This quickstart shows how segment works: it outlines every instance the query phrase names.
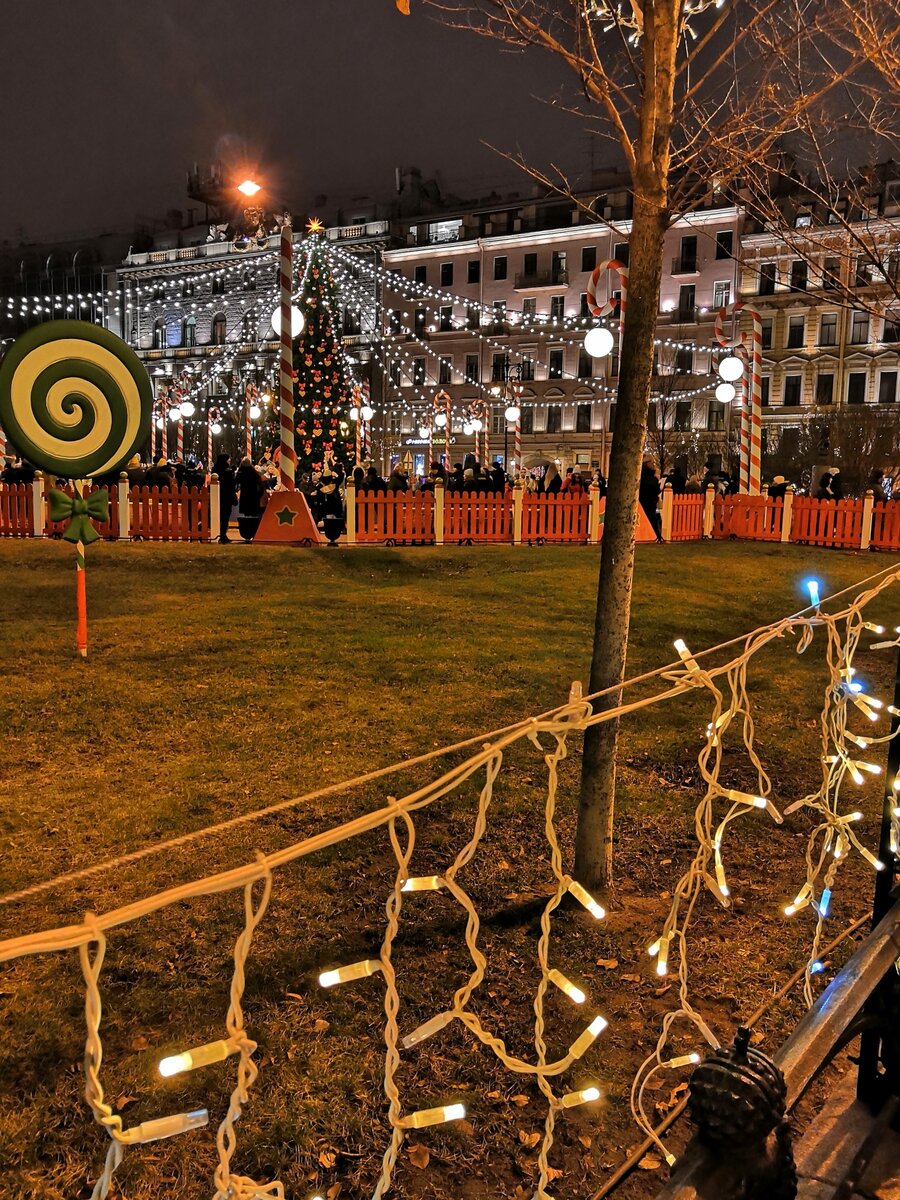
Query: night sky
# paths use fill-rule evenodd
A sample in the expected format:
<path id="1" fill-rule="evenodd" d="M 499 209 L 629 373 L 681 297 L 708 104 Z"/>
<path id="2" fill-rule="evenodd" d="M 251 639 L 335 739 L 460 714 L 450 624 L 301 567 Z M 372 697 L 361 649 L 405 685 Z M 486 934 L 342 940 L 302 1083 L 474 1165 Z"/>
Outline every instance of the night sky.
<path id="1" fill-rule="evenodd" d="M 386 0 L 4 0 L 3 69 L 0 78 L 3 124 L 3 186 L 0 190 L 0 239 L 39 239 L 132 229 L 135 215 L 160 216 L 169 208 L 187 206 L 183 176 L 190 165 L 222 159 L 236 171 L 256 169 L 300 212 L 320 193 L 335 201 L 358 194 L 390 198 L 395 165 L 440 172 L 447 188 L 465 197 L 485 194 L 490 183 L 526 188 L 529 182 L 480 143 L 482 139 L 509 150 L 521 146 L 541 166 L 554 158 L 582 172 L 590 163 L 591 144 L 576 119 L 554 110 L 534 97 L 557 95 L 568 77 L 548 55 L 510 52 L 494 42 L 443 28 L 421 12 L 405 19 Z"/>

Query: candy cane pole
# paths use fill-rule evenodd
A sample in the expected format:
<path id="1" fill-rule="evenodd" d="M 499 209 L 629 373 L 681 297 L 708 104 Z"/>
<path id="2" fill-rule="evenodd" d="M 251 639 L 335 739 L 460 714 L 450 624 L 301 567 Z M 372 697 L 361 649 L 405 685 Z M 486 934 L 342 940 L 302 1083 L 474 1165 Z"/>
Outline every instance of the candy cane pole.
<path id="1" fill-rule="evenodd" d="M 252 447 L 252 435 L 251 406 L 256 397 L 256 387 L 251 383 L 247 383 L 245 390 L 245 412 L 246 438 L 245 455 L 252 460 L 253 456 Z"/>
<path id="2" fill-rule="evenodd" d="M 281 486 L 292 491 L 295 486 L 296 466 L 297 458 L 294 443 L 294 413 L 292 371 L 293 367 L 291 313 L 292 285 L 293 266 L 292 261 L 292 226 L 288 220 L 281 227 L 279 280 L 280 288 L 280 350 L 279 379 L 281 451 L 279 468 Z"/>
<path id="3" fill-rule="evenodd" d="M 745 370 L 741 380 L 740 407 L 740 433 L 739 448 L 740 452 L 739 469 L 739 491 L 745 494 L 749 492 L 750 432 L 750 385 L 746 359 L 746 350 L 740 346 L 740 352 L 745 364 Z"/>
<path id="4" fill-rule="evenodd" d="M 591 274 L 587 287 L 587 304 L 592 316 L 605 317 L 614 311 L 615 303 L 612 297 L 602 304 L 598 303 L 596 292 L 600 280 L 605 272 L 615 270 L 619 278 L 621 295 L 619 305 L 619 355 L 621 372 L 621 357 L 624 333 L 624 326 L 627 302 L 629 274 L 628 267 L 619 260 L 608 260 L 599 264 Z"/>
<path id="5" fill-rule="evenodd" d="M 154 403 L 151 412 L 151 438 L 150 447 L 151 463 L 155 464 L 156 458 L 157 436 L 157 422 L 158 404 Z"/>
<path id="6" fill-rule="evenodd" d="M 725 306 L 718 311 L 715 324 L 715 336 L 721 348 L 742 349 L 750 359 L 749 404 L 746 408 L 747 432 L 745 436 L 745 406 L 742 401 L 741 449 L 741 486 L 746 477 L 748 494 L 759 495 L 761 491 L 761 375 L 762 353 L 762 323 L 758 312 L 746 306 L 743 301 L 737 301 L 731 308 L 734 317 L 743 309 L 753 320 L 753 331 L 749 337 L 741 331 L 730 339 L 725 337 L 723 326 L 727 311 Z M 742 389 L 742 400 L 745 395 L 746 383 Z"/>
<path id="7" fill-rule="evenodd" d="M 217 409 L 209 408 L 207 414 L 207 473 L 211 476 L 213 469 L 213 430 L 212 428 L 215 417 L 217 417 Z"/>
<path id="8" fill-rule="evenodd" d="M 522 462 L 521 451 L 521 407 L 517 402 L 516 406 L 519 412 L 515 422 L 515 432 L 514 455 L 515 460 L 514 471 L 520 471 Z"/>
<path id="9" fill-rule="evenodd" d="M 4 432 L 1 426 L 0 429 L 0 459 L 5 458 L 6 450 L 6 441 Z"/>
<path id="10" fill-rule="evenodd" d="M 483 467 L 489 466 L 490 460 L 489 438 L 490 430 L 491 406 L 486 400 L 482 405 L 482 417 L 483 423 L 482 436 L 483 458 Z"/>
<path id="11" fill-rule="evenodd" d="M 168 388 L 164 385 L 160 390 L 159 398 L 160 406 L 160 412 L 162 420 L 161 431 L 161 454 L 163 458 L 168 458 L 167 443 L 167 428 L 168 406 L 167 402 L 168 394 Z"/>

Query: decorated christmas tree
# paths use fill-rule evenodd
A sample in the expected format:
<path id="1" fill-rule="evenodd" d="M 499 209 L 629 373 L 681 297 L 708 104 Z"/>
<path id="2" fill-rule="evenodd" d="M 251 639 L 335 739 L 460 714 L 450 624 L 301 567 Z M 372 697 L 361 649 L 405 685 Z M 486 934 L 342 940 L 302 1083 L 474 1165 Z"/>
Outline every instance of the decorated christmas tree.
<path id="1" fill-rule="evenodd" d="M 302 286 L 299 305 L 305 324 L 294 345 L 295 384 L 294 391 L 296 432 L 297 474 L 321 469 L 329 459 L 343 466 L 345 473 L 353 464 L 355 446 L 349 412 L 352 401 L 352 381 L 340 343 L 339 312 L 335 284 L 327 254 L 324 234 L 313 230 L 306 241 L 298 265 Z"/>

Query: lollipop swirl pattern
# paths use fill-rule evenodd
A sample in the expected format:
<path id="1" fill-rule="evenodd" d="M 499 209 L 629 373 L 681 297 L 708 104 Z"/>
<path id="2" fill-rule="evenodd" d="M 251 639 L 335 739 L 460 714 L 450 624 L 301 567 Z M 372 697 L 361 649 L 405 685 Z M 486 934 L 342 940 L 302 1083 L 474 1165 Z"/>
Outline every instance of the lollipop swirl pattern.
<path id="1" fill-rule="evenodd" d="M 76 480 L 104 474 L 124 465 L 149 436 L 152 390 L 145 368 L 132 350 L 118 338 L 105 330 L 83 322 L 55 321 L 36 326 L 17 339 L 0 366 L 0 423 L 19 452 L 38 467 Z"/>

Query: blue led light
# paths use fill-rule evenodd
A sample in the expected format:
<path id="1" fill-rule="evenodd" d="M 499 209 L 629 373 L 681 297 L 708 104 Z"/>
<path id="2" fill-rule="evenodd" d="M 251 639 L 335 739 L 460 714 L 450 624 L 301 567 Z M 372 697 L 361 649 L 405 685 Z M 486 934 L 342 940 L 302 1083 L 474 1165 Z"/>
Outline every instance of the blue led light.
<path id="1" fill-rule="evenodd" d="M 803 585 L 809 594 L 811 604 L 818 607 L 820 603 L 820 583 L 818 579 L 814 578 L 810 578 L 805 580 Z"/>
<path id="2" fill-rule="evenodd" d="M 816 959 L 809 968 L 809 974 L 817 974 L 823 972 L 825 969 L 825 965 L 820 961 Z"/>
<path id="3" fill-rule="evenodd" d="M 820 914 L 823 918 L 828 916 L 828 911 L 830 903 L 832 892 L 830 888 L 824 888 L 818 908 Z"/>

